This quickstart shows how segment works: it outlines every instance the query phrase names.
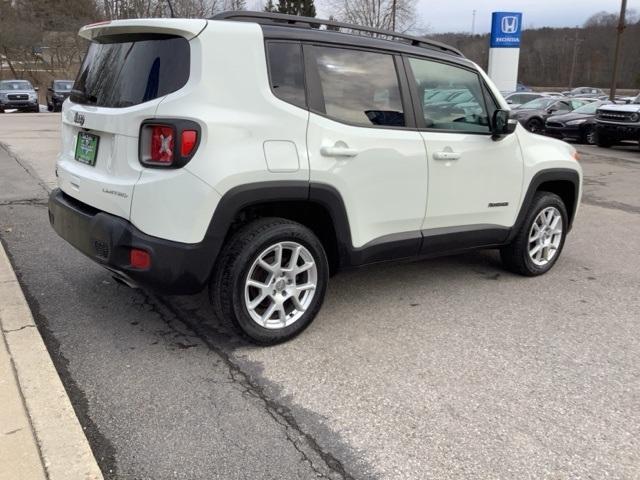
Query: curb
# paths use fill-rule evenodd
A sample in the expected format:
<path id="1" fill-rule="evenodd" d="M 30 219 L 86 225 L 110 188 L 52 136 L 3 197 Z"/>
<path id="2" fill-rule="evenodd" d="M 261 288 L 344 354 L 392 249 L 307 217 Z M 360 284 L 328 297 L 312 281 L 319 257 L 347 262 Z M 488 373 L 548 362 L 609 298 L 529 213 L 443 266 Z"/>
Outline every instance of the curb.
<path id="1" fill-rule="evenodd" d="M 0 327 L 12 361 L 29 419 L 33 428 L 46 475 L 49 480 L 103 480 L 103 477 L 69 399 L 37 328 L 26 300 L 2 244 L 0 242 Z"/>

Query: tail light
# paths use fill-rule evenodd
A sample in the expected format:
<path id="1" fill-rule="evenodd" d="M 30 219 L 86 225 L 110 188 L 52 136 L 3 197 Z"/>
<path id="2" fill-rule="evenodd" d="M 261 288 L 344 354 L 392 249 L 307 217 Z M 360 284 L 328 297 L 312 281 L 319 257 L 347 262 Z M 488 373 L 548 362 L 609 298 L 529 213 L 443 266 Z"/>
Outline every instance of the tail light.
<path id="1" fill-rule="evenodd" d="M 178 119 L 156 119 L 143 122 L 140 133 L 139 152 L 139 160 L 144 166 L 164 168 L 180 168 L 191 160 L 199 145 L 201 129 L 196 122 Z"/>

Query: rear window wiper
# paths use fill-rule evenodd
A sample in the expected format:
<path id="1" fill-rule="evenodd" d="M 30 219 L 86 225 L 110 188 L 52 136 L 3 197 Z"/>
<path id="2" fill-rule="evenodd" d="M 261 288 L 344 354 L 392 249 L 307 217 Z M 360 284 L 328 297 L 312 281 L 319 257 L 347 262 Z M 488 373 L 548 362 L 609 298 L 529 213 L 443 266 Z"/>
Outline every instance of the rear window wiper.
<path id="1" fill-rule="evenodd" d="M 74 89 L 72 89 L 71 94 L 74 98 L 76 100 L 80 103 L 93 104 L 97 103 L 97 97 L 94 95 L 88 95 L 86 92 Z"/>

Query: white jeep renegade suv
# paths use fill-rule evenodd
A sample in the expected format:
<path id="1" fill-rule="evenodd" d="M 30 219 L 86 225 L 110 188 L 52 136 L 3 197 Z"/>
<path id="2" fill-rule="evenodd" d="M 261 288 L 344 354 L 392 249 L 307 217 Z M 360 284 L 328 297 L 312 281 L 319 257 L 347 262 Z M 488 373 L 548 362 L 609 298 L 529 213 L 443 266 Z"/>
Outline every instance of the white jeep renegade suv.
<path id="1" fill-rule="evenodd" d="M 79 33 L 91 42 L 71 95 L 62 108 L 62 148 L 57 165 L 59 188 L 50 195 L 49 220 L 59 235 L 129 285 L 143 285 L 167 293 L 196 293 L 208 285 L 217 315 L 232 320 L 251 340 L 266 344 L 288 340 L 309 325 L 321 307 L 331 271 L 380 261 L 450 254 L 478 248 L 499 248 L 506 268 L 530 276 L 547 272 L 556 263 L 579 205 L 582 174 L 572 146 L 530 133 L 508 119 L 508 106 L 486 74 L 454 48 L 428 40 L 315 19 L 253 12 L 232 12 L 209 19 L 155 19 L 106 22 L 85 27 Z"/>

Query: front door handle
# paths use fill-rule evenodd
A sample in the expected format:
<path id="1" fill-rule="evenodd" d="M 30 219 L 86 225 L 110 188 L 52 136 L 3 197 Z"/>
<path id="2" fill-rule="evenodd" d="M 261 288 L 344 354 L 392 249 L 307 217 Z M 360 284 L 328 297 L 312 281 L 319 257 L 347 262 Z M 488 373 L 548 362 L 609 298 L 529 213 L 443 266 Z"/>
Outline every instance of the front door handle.
<path id="1" fill-rule="evenodd" d="M 337 146 L 324 146 L 320 148 L 321 155 L 329 157 L 354 157 L 358 154 L 358 150 L 351 148 L 346 147 L 348 146 L 341 146 L 335 145 Z"/>
<path id="2" fill-rule="evenodd" d="M 442 151 L 438 152 L 435 152 L 432 157 L 436 160 L 458 160 L 460 157 L 460 153 L 455 152 L 451 151 Z"/>

